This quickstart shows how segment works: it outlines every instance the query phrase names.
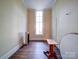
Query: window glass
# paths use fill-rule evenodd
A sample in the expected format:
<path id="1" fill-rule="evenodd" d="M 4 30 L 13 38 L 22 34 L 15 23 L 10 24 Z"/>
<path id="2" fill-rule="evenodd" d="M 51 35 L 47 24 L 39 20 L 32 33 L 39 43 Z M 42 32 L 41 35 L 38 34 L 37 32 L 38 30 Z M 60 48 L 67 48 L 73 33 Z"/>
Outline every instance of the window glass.
<path id="1" fill-rule="evenodd" d="M 43 33 L 43 12 L 41 11 L 36 11 L 36 35 L 42 35 Z"/>

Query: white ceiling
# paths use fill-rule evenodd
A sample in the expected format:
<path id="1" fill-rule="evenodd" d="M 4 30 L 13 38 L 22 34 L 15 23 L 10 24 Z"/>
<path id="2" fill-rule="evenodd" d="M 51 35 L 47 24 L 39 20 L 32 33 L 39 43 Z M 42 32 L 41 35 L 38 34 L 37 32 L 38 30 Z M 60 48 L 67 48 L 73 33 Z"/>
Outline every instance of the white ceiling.
<path id="1" fill-rule="evenodd" d="M 52 8 L 56 1 L 57 0 L 24 0 L 24 2 L 27 8 L 30 8 L 38 10 L 46 8 Z"/>

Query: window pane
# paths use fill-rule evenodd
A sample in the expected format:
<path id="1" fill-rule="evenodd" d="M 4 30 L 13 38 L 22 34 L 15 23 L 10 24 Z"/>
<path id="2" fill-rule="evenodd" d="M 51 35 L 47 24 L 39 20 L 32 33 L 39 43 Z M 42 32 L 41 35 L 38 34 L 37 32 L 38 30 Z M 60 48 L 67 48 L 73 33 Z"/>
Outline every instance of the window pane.
<path id="1" fill-rule="evenodd" d="M 42 17 L 38 17 L 37 15 L 36 20 L 36 22 L 43 22 Z"/>
<path id="2" fill-rule="evenodd" d="M 36 33 L 37 35 L 42 34 L 43 34 L 43 15 L 42 11 L 37 11 L 36 14 Z"/>
<path id="3" fill-rule="evenodd" d="M 40 21 L 39 19 L 39 22 L 43 22 L 42 17 L 39 17 Z"/>
<path id="4" fill-rule="evenodd" d="M 43 16 L 43 12 L 41 11 L 37 11 L 36 14 L 36 16 Z"/>
<path id="5" fill-rule="evenodd" d="M 40 30 L 39 25 L 39 23 L 36 27 L 37 31 L 36 29 L 36 34 L 39 34 L 39 28 Z"/>
<path id="6" fill-rule="evenodd" d="M 37 15 L 36 20 L 36 22 L 39 22 L 39 17 Z"/>

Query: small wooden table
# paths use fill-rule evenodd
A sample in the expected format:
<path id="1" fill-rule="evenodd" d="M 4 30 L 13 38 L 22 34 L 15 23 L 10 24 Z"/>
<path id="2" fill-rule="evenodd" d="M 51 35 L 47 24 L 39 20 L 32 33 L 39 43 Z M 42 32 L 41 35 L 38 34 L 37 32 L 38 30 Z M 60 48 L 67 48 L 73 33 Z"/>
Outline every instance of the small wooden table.
<path id="1" fill-rule="evenodd" d="M 49 58 L 47 59 L 51 59 L 53 57 L 56 59 L 58 59 L 54 50 L 56 46 L 57 43 L 53 40 L 51 39 L 47 39 L 47 42 L 49 46 L 49 51 L 47 51 L 45 52 L 44 50 L 44 54 Z"/>

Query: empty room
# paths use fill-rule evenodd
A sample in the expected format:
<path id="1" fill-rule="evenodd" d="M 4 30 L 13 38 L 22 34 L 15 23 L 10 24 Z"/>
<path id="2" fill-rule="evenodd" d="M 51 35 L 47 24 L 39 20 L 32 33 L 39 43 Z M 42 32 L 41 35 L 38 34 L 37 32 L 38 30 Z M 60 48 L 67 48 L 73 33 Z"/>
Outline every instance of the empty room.
<path id="1" fill-rule="evenodd" d="M 78 0 L 0 0 L 0 59 L 78 59 Z"/>

